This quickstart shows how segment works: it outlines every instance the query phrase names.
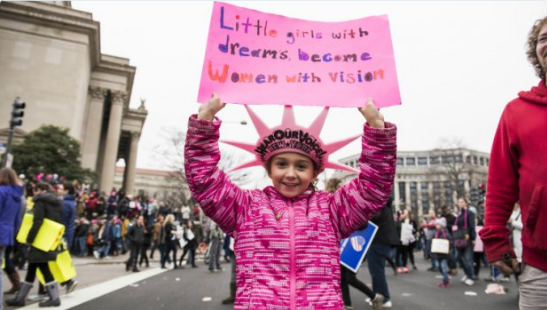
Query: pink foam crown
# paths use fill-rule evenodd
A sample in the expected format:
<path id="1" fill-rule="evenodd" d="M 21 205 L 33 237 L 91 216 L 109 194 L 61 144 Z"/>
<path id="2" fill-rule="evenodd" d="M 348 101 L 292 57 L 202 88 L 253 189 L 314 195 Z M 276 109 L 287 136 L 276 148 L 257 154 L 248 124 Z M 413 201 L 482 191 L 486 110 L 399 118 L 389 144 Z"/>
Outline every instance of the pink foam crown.
<path id="1" fill-rule="evenodd" d="M 328 144 L 323 143 L 319 136 L 323 127 L 330 108 L 325 107 L 318 116 L 308 128 L 303 127 L 296 124 L 292 106 L 285 106 L 281 125 L 271 128 L 265 125 L 263 121 L 246 105 L 244 105 L 257 131 L 259 138 L 256 144 L 249 144 L 241 142 L 222 140 L 220 141 L 224 143 L 229 144 L 255 154 L 256 158 L 248 162 L 242 164 L 229 170 L 229 172 L 240 169 L 256 166 L 265 166 L 269 158 L 276 154 L 287 152 L 296 152 L 308 156 L 316 163 L 321 171 L 327 168 L 358 173 L 359 171 L 348 166 L 333 162 L 328 161 L 328 156 L 361 136 L 357 135 L 346 139 Z"/>

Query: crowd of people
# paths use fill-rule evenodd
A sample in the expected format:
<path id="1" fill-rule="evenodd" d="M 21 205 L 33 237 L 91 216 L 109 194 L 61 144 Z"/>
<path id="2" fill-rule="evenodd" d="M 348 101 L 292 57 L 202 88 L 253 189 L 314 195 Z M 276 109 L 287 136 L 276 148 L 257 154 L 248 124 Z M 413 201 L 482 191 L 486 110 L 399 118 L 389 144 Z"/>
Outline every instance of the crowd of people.
<path id="1" fill-rule="evenodd" d="M 149 267 L 156 251 L 158 251 L 161 268 L 177 269 L 184 268 L 183 262 L 197 269 L 196 252 L 199 251 L 209 259 L 209 271 L 214 272 L 221 271 L 220 262 L 222 250 L 226 253 L 225 260 L 230 261 L 229 250 L 225 244 L 230 241 L 214 222 L 202 215 L 199 206 L 174 208 L 167 203 L 153 199 L 142 199 L 113 189 L 108 197 L 86 181 L 82 183 L 75 181 L 69 182 L 53 174 L 47 175 L 41 174 L 29 180 L 22 175 L 18 177 L 12 169 L 4 168 L 3 172 L 6 185 L 11 185 L 2 199 L 4 201 L 13 196 L 13 205 L 19 205 L 19 209 L 13 209 L 13 221 L 8 233 L 3 234 L 2 244 L 8 245 L 1 253 L 7 263 L 5 269 L 12 286 L 5 294 L 16 294 L 15 298 L 6 300 L 7 305 L 24 305 L 26 296 L 32 287 L 37 268 L 46 276 L 46 285 L 40 284 L 39 293 L 47 296 L 49 289 L 47 283 L 55 283 L 53 276 L 47 267 L 47 262 L 53 260 L 55 256 L 48 253 L 38 253 L 44 257 L 38 259 L 30 238 L 27 243 L 19 243 L 15 239 L 25 213 L 33 214 L 35 219 L 39 216 L 64 225 L 63 244 L 73 257 L 90 257 L 107 260 L 114 256 L 129 254 L 125 264 L 126 271 L 139 272 L 141 267 Z M 51 289 L 54 296 L 49 303 L 43 303 L 42 306 L 55 306 L 60 304 L 57 287 Z M 75 289 L 78 283 L 75 278 L 63 283 L 69 293 Z M 25 281 L 21 281 L 18 270 L 27 269 Z M 39 221 L 32 230 L 34 237 L 41 224 Z M 9 214 L 3 211 L 2 220 L 10 220 Z"/>
<path id="2" fill-rule="evenodd" d="M 106 200 L 95 190 L 88 191 L 75 183 L 50 182 L 54 179 L 22 183 L 21 190 L 21 209 L 17 216 L 36 211 L 36 201 L 33 197 L 44 192 L 48 198 L 62 200 L 61 213 L 54 218 L 66 226 L 64 238 L 72 255 L 76 257 L 91 257 L 107 260 L 112 257 L 129 253 L 125 266 L 127 271 L 138 272 L 143 266 L 148 267 L 157 249 L 161 268 L 177 269 L 184 268 L 184 263 L 196 269 L 196 252 L 200 246 L 202 253 L 207 247 L 209 254 L 209 271 L 217 272 L 221 269 L 219 259 L 223 248 L 226 260 L 235 263 L 235 254 L 229 248 L 230 237 L 222 232 L 217 224 L 206 217 L 201 216 L 205 220 L 201 222 L 199 205 L 192 208 L 184 206 L 176 212 L 166 203 L 150 199 L 144 201 L 137 196 L 118 194 L 114 189 Z M 417 250 L 422 250 L 424 258 L 432 262 L 428 271 L 438 271 L 444 276 L 438 287 L 445 288 L 450 286 L 450 276 L 457 274 L 457 263 L 461 266 L 464 275 L 462 282 L 467 285 L 473 285 L 473 281 L 478 279 L 481 264 L 486 264 L 485 256 L 480 247 L 474 247 L 475 240 L 480 240 L 477 234 L 470 234 L 469 247 L 462 250 L 453 249 L 447 254 L 436 254 L 431 252 L 431 240 L 437 238 L 452 239 L 453 230 L 466 226 L 465 217 L 469 233 L 482 225 L 484 215 L 477 213 L 477 209 L 469 206 L 464 198 L 460 198 L 455 213 L 445 206 L 436 211 L 432 210 L 420 224 L 414 219 L 414 215 L 408 208 L 393 212 L 391 205 L 383 210 L 391 212 L 377 215 L 372 221 L 379 223 L 382 229 L 367 258 L 373 284 L 371 288 L 359 280 L 353 272 L 341 265 L 341 284 L 345 309 L 353 309 L 347 284 L 363 292 L 374 309 L 388 308 L 392 306 L 387 282 L 383 268 L 387 265 L 391 267 L 396 275 L 418 269 L 413 258 Z M 21 288 L 24 292 L 31 287 L 35 272 L 27 272 L 26 282 L 19 282 L 15 267 L 23 268 L 26 260 L 31 271 L 41 267 L 29 260 L 31 246 L 14 243 L 7 252 L 9 268 L 5 268 L 14 284 L 7 294 L 17 293 Z M 516 235 L 522 227 L 519 208 L 516 208 L 510 224 Z M 230 283 L 231 294 L 224 303 L 233 303 L 235 299 L 235 265 L 233 279 Z M 488 279 L 492 281 L 506 281 L 494 269 Z M 76 287 L 77 280 L 66 283 L 68 293 Z M 334 188 L 342 186 L 339 180 L 330 179 L 338 184 Z M 523 250 L 516 247 L 515 251 L 520 254 Z M 47 295 L 47 285 L 44 289 Z"/>

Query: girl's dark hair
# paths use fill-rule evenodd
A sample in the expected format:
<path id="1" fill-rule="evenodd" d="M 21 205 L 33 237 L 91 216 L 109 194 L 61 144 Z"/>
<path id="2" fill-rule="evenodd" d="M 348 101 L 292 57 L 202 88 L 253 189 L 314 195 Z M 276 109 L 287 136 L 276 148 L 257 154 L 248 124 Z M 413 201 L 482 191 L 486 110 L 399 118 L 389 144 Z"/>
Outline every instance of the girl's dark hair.
<path id="1" fill-rule="evenodd" d="M 17 176 L 14 170 L 10 168 L 4 168 L 0 169 L 0 185 L 16 185 L 17 183 Z"/>
<path id="2" fill-rule="evenodd" d="M 35 184 L 31 181 L 32 182 L 28 182 L 25 186 L 26 197 L 33 197 L 34 195 L 34 188 Z"/>
<path id="3" fill-rule="evenodd" d="M 533 66 L 537 74 L 541 79 L 545 79 L 546 75 L 545 69 L 541 66 L 538 57 L 536 50 L 538 42 L 539 33 L 541 29 L 547 22 L 547 16 L 542 19 L 536 20 L 534 24 L 529 33 L 526 45 L 527 49 L 526 54 L 529 61 Z"/>
<path id="4" fill-rule="evenodd" d="M 53 190 L 52 186 L 48 183 L 44 182 L 40 182 L 35 185 L 35 189 L 39 189 L 40 190 L 49 192 L 53 191 Z"/>
<path id="5" fill-rule="evenodd" d="M 328 180 L 326 187 L 326 191 L 330 193 L 334 193 L 338 188 L 342 182 L 343 181 L 337 178 L 332 178 Z"/>
<path id="6" fill-rule="evenodd" d="M 64 182 L 63 185 L 64 190 L 66 190 L 70 196 L 75 194 L 75 190 L 74 185 L 70 182 Z"/>

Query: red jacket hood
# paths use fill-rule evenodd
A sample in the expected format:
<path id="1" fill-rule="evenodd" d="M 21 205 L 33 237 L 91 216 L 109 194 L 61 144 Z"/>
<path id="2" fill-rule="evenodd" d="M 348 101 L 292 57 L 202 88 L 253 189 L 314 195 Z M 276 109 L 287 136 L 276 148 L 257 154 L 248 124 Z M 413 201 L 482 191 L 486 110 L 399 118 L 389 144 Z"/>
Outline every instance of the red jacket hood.
<path id="1" fill-rule="evenodd" d="M 518 94 L 521 99 L 534 103 L 543 105 L 547 105 L 547 89 L 546 82 L 545 80 L 541 80 L 538 85 L 539 86 L 533 87 L 528 91 L 522 91 Z"/>

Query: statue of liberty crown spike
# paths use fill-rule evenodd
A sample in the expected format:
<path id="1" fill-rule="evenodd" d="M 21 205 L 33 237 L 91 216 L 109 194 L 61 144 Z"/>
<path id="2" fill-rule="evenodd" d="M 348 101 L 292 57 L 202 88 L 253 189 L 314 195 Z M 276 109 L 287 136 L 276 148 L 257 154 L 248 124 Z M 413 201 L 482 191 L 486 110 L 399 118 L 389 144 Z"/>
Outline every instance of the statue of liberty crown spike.
<path id="1" fill-rule="evenodd" d="M 308 128 L 303 127 L 296 124 L 292 106 L 287 105 L 285 106 L 281 125 L 270 129 L 246 104 L 245 107 L 259 136 L 257 143 L 253 144 L 223 140 L 221 142 L 240 148 L 251 153 L 255 154 L 256 158 L 233 168 L 227 172 L 231 172 L 240 169 L 256 166 L 261 166 L 265 167 L 268 160 L 274 155 L 285 152 L 293 152 L 302 154 L 311 158 L 318 168 L 321 171 L 327 168 L 347 171 L 355 173 L 359 173 L 359 171 L 348 166 L 329 161 L 328 156 L 361 136 L 361 134 L 339 141 L 328 144 L 323 143 L 319 136 L 324 125 L 329 110 L 326 106 Z"/>

